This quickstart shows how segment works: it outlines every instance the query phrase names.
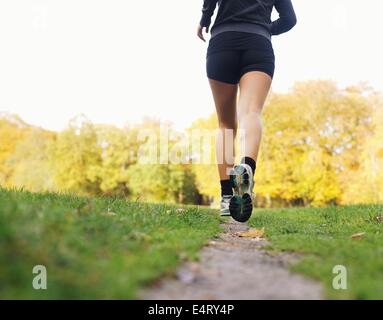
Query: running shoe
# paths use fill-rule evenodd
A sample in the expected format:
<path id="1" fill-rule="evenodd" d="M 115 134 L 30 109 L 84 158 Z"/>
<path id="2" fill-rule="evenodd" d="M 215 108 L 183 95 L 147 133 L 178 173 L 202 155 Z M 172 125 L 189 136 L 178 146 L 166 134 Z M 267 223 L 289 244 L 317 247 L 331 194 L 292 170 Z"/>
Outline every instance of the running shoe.
<path id="1" fill-rule="evenodd" d="M 231 195 L 224 195 L 221 197 L 220 208 L 220 215 L 223 216 L 230 216 L 230 212 L 229 208 L 230 202 L 233 196 Z"/>
<path id="2" fill-rule="evenodd" d="M 230 201 L 229 208 L 230 213 L 233 219 L 239 222 L 246 222 L 251 216 L 253 208 L 253 189 L 254 185 L 253 174 L 252 170 L 250 166 L 246 164 L 240 164 L 231 169 L 230 174 L 230 179 L 234 192 L 234 194 Z"/>

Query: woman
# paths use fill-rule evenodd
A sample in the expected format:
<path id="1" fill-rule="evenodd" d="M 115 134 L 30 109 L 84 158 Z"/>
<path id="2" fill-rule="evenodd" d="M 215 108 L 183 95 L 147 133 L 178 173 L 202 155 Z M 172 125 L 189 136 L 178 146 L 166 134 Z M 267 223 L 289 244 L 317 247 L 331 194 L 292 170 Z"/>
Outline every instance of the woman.
<path id="1" fill-rule="evenodd" d="M 212 30 L 206 57 L 206 70 L 215 103 L 219 126 L 216 151 L 217 159 L 222 155 L 234 154 L 234 140 L 237 128 L 237 120 L 243 134 L 241 138 L 242 153 L 241 163 L 233 168 L 233 157 L 225 158 L 218 165 L 221 187 L 221 216 L 230 215 L 238 221 L 245 222 L 250 218 L 253 207 L 253 181 L 262 133 L 261 112 L 272 82 L 275 58 L 271 41 L 271 37 L 288 31 L 296 25 L 296 17 L 291 0 L 204 0 L 201 19 L 198 29 L 198 36 L 204 41 L 203 30 L 208 33 L 211 22 L 211 18 L 218 2 L 218 12 Z M 271 22 L 271 14 L 274 6 L 279 14 L 279 19 Z M 237 106 L 237 93 L 239 88 L 240 93 Z M 231 129 L 232 135 L 224 134 Z"/>

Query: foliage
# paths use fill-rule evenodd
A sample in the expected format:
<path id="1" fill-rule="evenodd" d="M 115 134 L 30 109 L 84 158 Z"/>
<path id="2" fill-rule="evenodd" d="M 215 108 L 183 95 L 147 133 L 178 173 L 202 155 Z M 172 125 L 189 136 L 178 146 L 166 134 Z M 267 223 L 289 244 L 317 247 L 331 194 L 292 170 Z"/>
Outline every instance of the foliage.
<path id="1" fill-rule="evenodd" d="M 14 151 L 7 159 L 5 162 L 9 169 L 8 184 L 12 186 L 21 186 L 31 191 L 37 192 L 51 190 L 55 187 L 49 161 L 49 149 L 55 139 L 55 134 L 41 129 L 31 127 L 29 131 L 17 144 Z"/>
<path id="2" fill-rule="evenodd" d="M 58 189 L 63 191 L 76 192 L 80 194 L 96 194 L 100 191 L 99 183 L 94 183 L 94 176 L 91 171 L 95 166 L 99 166 L 101 162 L 101 147 L 98 143 L 97 134 L 94 125 L 89 122 L 85 119 L 76 119 L 71 122 L 66 130 L 58 134 L 56 141 L 53 145 L 49 155 L 50 156 L 54 174 L 54 179 Z"/>
<path id="3" fill-rule="evenodd" d="M 95 127 L 97 138 L 97 143 L 100 147 L 100 161 L 97 162 L 89 168 L 89 177 L 91 182 L 98 182 L 100 191 L 104 194 L 112 195 L 125 196 L 129 196 L 129 183 L 128 168 L 135 163 L 134 155 L 138 147 L 136 140 L 136 128 L 127 128 L 121 129 L 111 126 L 104 125 Z"/>
<path id="4" fill-rule="evenodd" d="M 7 159 L 14 153 L 17 143 L 26 135 L 28 130 L 27 126 L 18 116 L 7 114 L 0 113 L 0 184 L 5 186 L 9 186 L 8 180 L 11 173 L 12 169 L 7 163 Z"/>
<path id="5" fill-rule="evenodd" d="M 119 128 L 109 125 L 94 125 L 83 116 L 73 119 L 65 130 L 55 133 L 28 125 L 17 116 L 1 113 L 0 118 L 0 185 L 8 188 L 12 187 L 25 188 L 32 191 L 69 191 L 84 195 L 108 195 L 160 202 L 203 203 L 208 204 L 219 197 L 219 181 L 215 155 L 215 137 L 217 122 L 215 114 L 205 119 L 199 119 L 183 132 L 174 130 L 171 124 L 148 118 L 138 124 Z M 383 133 L 383 97 L 364 84 L 340 89 L 332 81 L 307 81 L 298 83 L 287 93 L 270 95 L 264 110 L 264 134 L 257 166 L 256 182 L 257 206 L 262 207 L 303 206 L 322 206 L 334 204 L 376 203 L 383 202 Z M 142 160 L 146 157 L 152 160 L 145 164 Z M 194 135 L 198 129 L 203 136 Z"/>
<path id="6" fill-rule="evenodd" d="M 192 154 L 196 162 L 193 166 L 193 171 L 196 176 L 196 183 L 199 191 L 206 196 L 215 197 L 220 196 L 220 189 L 218 172 L 216 164 L 215 151 L 215 131 L 217 127 L 217 119 L 215 114 L 212 114 L 208 119 L 200 119 L 194 122 L 188 130 L 189 136 L 193 137 L 191 141 L 192 145 L 196 146 L 197 151 Z M 192 134 L 194 129 L 198 133 L 200 129 L 201 136 Z M 208 157 L 205 161 L 204 157 Z"/>

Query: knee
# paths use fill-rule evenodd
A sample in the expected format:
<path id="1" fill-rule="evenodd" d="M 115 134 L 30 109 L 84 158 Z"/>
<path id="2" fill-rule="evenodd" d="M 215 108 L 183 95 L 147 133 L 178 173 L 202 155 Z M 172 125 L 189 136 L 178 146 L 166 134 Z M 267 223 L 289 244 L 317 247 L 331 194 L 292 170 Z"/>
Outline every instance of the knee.
<path id="1" fill-rule="evenodd" d="M 237 123 L 236 119 L 231 120 L 223 119 L 218 119 L 218 123 L 219 129 L 230 129 L 236 131 L 237 129 Z"/>
<path id="2" fill-rule="evenodd" d="M 262 114 L 262 110 L 260 109 L 253 109 L 255 110 L 247 111 L 243 111 L 238 113 L 238 117 L 240 122 L 246 121 L 251 119 L 252 120 L 261 121 Z"/>

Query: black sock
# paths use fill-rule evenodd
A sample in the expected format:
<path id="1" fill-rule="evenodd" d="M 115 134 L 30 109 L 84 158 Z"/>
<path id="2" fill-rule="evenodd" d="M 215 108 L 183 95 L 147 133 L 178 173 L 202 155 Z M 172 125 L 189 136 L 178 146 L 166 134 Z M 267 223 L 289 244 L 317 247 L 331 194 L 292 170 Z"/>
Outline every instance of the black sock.
<path id="1" fill-rule="evenodd" d="M 246 157 L 246 156 L 241 159 L 241 163 L 243 163 L 249 165 L 251 168 L 254 175 L 256 167 L 256 162 L 253 158 L 249 157 Z"/>
<path id="2" fill-rule="evenodd" d="M 221 188 L 221 196 L 226 195 L 233 195 L 233 192 L 229 178 L 228 180 L 220 180 Z"/>

